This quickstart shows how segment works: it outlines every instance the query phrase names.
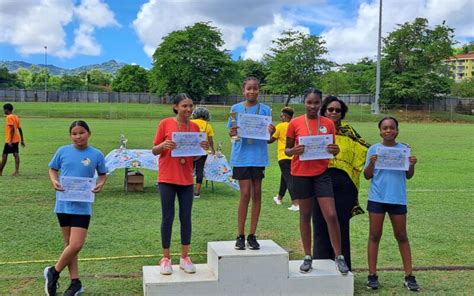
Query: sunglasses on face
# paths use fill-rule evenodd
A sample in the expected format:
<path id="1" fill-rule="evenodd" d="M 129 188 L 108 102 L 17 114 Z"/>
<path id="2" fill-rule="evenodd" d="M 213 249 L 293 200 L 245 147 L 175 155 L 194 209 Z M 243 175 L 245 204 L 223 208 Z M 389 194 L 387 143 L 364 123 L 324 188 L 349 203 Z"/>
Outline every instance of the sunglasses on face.
<path id="1" fill-rule="evenodd" d="M 330 113 L 334 112 L 337 113 L 341 113 L 341 109 L 340 108 L 336 108 L 331 107 L 327 108 L 327 111 Z"/>

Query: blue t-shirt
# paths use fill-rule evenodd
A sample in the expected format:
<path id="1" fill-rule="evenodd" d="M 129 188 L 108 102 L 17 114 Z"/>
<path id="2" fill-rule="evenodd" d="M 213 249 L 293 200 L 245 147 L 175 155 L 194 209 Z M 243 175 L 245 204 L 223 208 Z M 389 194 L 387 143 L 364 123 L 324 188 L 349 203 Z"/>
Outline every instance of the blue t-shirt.
<path id="1" fill-rule="evenodd" d="M 240 141 L 233 142 L 230 161 L 231 166 L 238 167 L 265 167 L 269 165 L 268 150 L 268 144 L 266 140 L 262 140 L 252 139 L 250 145 L 245 137 L 240 139 Z M 260 115 L 271 116 L 271 110 L 266 104 L 258 103 L 255 105 L 247 108 L 247 114 L 256 114 Z M 245 113 L 245 107 L 243 102 L 232 105 L 231 112 L 241 113 Z M 230 119 L 228 122 L 228 128 L 233 127 Z M 236 116 L 237 126 L 238 124 L 238 116 Z"/>
<path id="2" fill-rule="evenodd" d="M 368 200 L 382 203 L 407 205 L 406 182 L 406 171 L 379 169 L 374 169 L 374 173 L 371 181 Z M 370 157 L 376 153 L 378 147 L 383 146 L 383 144 L 379 143 L 371 146 L 367 153 L 365 167 L 367 167 L 370 161 Z M 397 143 L 393 148 L 406 148 L 404 144 Z"/>
<path id="3" fill-rule="evenodd" d="M 97 170 L 97 174 L 105 174 L 107 171 L 103 154 L 97 149 L 90 146 L 83 150 L 77 149 L 73 144 L 60 147 L 56 152 L 49 164 L 49 167 L 60 172 L 60 176 L 81 177 L 93 178 Z M 92 215 L 92 203 L 84 202 L 74 202 L 60 201 L 56 198 L 55 213 L 61 213 L 83 215 Z"/>

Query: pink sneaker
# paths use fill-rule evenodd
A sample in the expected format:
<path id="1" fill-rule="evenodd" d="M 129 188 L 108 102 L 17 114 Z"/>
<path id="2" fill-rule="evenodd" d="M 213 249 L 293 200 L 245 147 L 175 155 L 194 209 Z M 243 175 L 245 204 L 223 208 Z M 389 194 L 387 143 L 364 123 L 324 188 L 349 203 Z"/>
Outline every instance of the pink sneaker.
<path id="1" fill-rule="evenodd" d="M 180 265 L 179 263 L 180 268 L 184 270 L 184 272 L 189 273 L 195 273 L 196 271 L 195 267 L 191 260 L 189 256 L 188 256 L 184 258 L 180 257 Z"/>
<path id="2" fill-rule="evenodd" d="M 172 268 L 172 264 L 171 259 L 164 257 L 160 260 L 159 266 L 160 264 L 160 273 L 163 275 L 171 275 L 173 271 Z"/>

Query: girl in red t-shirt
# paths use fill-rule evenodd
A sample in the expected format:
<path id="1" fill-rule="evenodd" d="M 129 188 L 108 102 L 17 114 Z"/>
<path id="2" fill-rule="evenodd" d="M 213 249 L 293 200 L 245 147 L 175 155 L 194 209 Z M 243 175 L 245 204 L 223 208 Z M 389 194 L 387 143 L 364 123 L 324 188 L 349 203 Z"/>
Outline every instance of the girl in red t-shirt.
<path id="1" fill-rule="evenodd" d="M 171 157 L 171 150 L 176 149 L 176 144 L 172 139 L 173 132 L 200 132 L 198 125 L 189 120 L 193 110 L 193 102 L 189 95 L 183 93 L 175 96 L 173 104 L 173 110 L 176 116 L 163 119 L 159 123 L 154 141 L 152 151 L 154 155 L 160 155 L 159 162 L 159 167 L 158 180 L 162 210 L 161 236 L 163 251 L 163 257 L 160 261 L 160 273 L 167 275 L 172 274 L 172 265 L 170 257 L 170 249 L 172 226 L 175 212 L 174 208 L 176 195 L 177 195 L 179 204 L 179 214 L 181 225 L 181 254 L 179 267 L 188 273 L 195 273 L 196 269 L 188 255 L 191 239 L 191 215 L 193 199 L 193 161 L 200 157 Z M 203 149 L 208 150 L 209 146 L 207 141 L 202 141 L 200 144 Z"/>
<path id="2" fill-rule="evenodd" d="M 291 167 L 291 174 L 293 177 L 293 182 L 295 198 L 299 200 L 300 214 L 300 229 L 302 242 L 305 254 L 304 262 L 300 267 L 301 273 L 306 273 L 312 271 L 311 240 L 311 216 L 313 199 L 315 198 L 319 205 L 325 220 L 328 226 L 329 237 L 336 256 L 335 261 L 337 269 L 343 274 L 347 274 L 349 270 L 341 251 L 341 237 L 334 200 L 331 179 L 326 172 L 329 161 L 328 159 L 302 160 L 299 158 L 305 151 L 305 146 L 300 143 L 301 137 L 321 135 L 332 135 L 334 143 L 335 135 L 335 127 L 332 121 L 319 115 L 319 111 L 322 101 L 322 92 L 316 89 L 312 88 L 305 91 L 304 98 L 306 113 L 303 115 L 293 119 L 289 124 L 287 131 L 287 138 L 285 154 L 289 156 L 293 156 Z M 328 153 L 335 155 L 339 152 L 339 148 L 336 144 L 329 144 L 325 147 Z"/>

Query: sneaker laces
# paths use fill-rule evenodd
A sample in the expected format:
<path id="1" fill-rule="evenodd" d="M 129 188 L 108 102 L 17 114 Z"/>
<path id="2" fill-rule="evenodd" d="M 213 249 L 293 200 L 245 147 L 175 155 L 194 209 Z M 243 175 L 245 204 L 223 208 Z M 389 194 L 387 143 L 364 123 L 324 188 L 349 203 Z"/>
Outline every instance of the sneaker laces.
<path id="1" fill-rule="evenodd" d="M 182 261 L 184 265 L 191 265 L 193 264 L 189 256 L 187 256 L 183 258 L 182 256 Z"/>

